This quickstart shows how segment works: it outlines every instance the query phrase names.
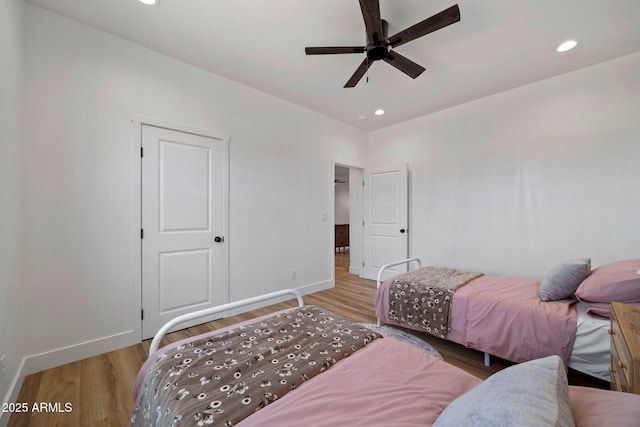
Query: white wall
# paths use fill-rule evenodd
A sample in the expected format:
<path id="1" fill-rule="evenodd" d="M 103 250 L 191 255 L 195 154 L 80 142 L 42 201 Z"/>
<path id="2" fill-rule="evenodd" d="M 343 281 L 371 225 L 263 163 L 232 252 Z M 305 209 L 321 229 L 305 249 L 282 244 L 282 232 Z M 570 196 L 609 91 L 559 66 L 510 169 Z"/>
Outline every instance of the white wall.
<path id="1" fill-rule="evenodd" d="M 349 224 L 349 183 L 335 183 L 335 215 L 334 219 L 336 224 Z"/>
<path id="2" fill-rule="evenodd" d="M 22 140 L 21 114 L 23 89 L 22 77 L 23 69 L 23 0 L 3 0 L 0 4 L 0 55 L 2 62 L 0 69 L 0 129 L 2 133 L 0 145 L 0 355 L 5 355 L 6 372 L 4 378 L 0 377 L 0 396 L 3 402 L 14 401 L 16 396 L 11 396 L 12 382 L 16 381 L 24 351 L 23 336 L 26 330 L 22 315 L 23 311 L 22 298 L 24 291 L 24 285 L 22 277 L 23 261 L 22 253 L 23 227 L 22 215 L 23 211 L 23 174 L 22 159 L 23 155 Z M 0 425 L 6 422 L 7 417 L 0 413 Z"/>
<path id="3" fill-rule="evenodd" d="M 410 255 L 422 257 L 427 264 L 444 265 L 496 273 L 540 277 L 555 264 L 574 257 L 591 257 L 594 266 L 616 260 L 640 257 L 640 98 L 640 52 L 389 127 L 370 134 L 370 167 L 407 161 L 410 172 Z"/>
<path id="4" fill-rule="evenodd" d="M 29 318 L 27 322 L 29 370 L 38 370 L 65 359 L 84 356 L 130 342 L 140 309 L 133 304 L 135 294 L 133 261 L 132 238 L 138 231 L 132 223 L 132 138 L 130 120 L 132 113 L 197 129 L 216 129 L 230 136 L 230 234 L 229 238 L 231 297 L 232 301 L 286 287 L 329 287 L 333 281 L 330 221 L 321 222 L 321 213 L 330 214 L 333 182 L 332 158 L 361 164 L 366 161 L 367 135 L 361 131 L 273 97 L 206 72 L 34 6 L 26 6 L 26 161 L 25 206 L 27 224 L 25 239 L 27 293 Z M 290 270 L 297 270 L 297 280 L 289 280 Z"/>

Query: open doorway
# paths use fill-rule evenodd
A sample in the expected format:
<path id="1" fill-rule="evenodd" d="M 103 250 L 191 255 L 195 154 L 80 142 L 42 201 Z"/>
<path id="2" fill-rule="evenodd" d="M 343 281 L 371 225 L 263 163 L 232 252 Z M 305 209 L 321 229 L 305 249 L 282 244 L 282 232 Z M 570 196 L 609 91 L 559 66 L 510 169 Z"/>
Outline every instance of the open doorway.
<path id="1" fill-rule="evenodd" d="M 350 219 L 349 214 L 350 210 L 349 201 L 349 168 L 337 165 L 336 164 L 334 176 L 334 223 L 335 231 L 334 236 L 336 277 L 348 270 L 350 266 Z"/>
<path id="2" fill-rule="evenodd" d="M 334 225 L 335 229 L 334 238 L 334 247 L 336 274 L 347 273 L 359 275 L 362 265 L 362 217 L 363 195 L 363 169 L 341 164 L 334 164 Z"/>

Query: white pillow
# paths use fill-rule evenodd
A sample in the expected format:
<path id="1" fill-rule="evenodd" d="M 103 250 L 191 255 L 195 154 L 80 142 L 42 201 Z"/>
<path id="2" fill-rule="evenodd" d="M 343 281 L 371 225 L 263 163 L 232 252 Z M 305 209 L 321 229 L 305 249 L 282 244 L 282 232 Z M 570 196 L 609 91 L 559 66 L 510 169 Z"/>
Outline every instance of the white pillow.
<path id="1" fill-rule="evenodd" d="M 498 426 L 511 427 L 541 427 L 545 426 L 576 427 L 570 407 L 566 372 L 561 358 L 556 355 L 511 366 L 491 376 L 479 385 L 459 397 L 449 404 L 435 422 L 433 426 L 472 427 L 493 427 Z"/>

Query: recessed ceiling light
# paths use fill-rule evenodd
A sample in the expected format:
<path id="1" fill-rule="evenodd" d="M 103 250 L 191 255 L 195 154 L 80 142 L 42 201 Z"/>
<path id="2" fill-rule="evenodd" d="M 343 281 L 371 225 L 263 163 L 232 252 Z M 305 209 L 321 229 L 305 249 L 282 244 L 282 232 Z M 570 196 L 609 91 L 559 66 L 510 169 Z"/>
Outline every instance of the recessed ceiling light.
<path id="1" fill-rule="evenodd" d="M 149 6 L 158 6 L 160 2 L 160 0 L 138 0 L 142 3 Z"/>
<path id="2" fill-rule="evenodd" d="M 385 113 L 384 110 L 380 109 L 379 109 L 375 111 L 375 115 L 379 116 L 384 114 Z"/>
<path id="3" fill-rule="evenodd" d="M 578 43 L 576 41 L 572 40 L 568 40 L 559 45 L 556 50 L 558 52 L 564 52 L 574 48 Z"/>
<path id="4" fill-rule="evenodd" d="M 362 114 L 358 116 L 358 119 L 361 120 L 365 120 L 367 119 L 366 115 Z"/>

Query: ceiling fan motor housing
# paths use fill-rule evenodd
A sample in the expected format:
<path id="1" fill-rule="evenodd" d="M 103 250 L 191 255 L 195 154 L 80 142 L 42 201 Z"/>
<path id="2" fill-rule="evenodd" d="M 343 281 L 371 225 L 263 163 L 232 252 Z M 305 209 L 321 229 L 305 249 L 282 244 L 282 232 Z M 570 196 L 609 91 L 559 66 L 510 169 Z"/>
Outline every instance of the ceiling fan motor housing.
<path id="1" fill-rule="evenodd" d="M 382 34 L 381 40 L 376 40 L 376 37 L 372 40 L 367 39 L 366 49 L 365 47 L 367 57 L 369 61 L 376 61 L 382 59 L 386 57 L 391 48 L 391 44 L 388 39 L 388 22 L 385 20 L 381 20 L 382 28 Z"/>
<path id="2" fill-rule="evenodd" d="M 376 61 L 382 59 L 386 57 L 390 49 L 390 44 L 387 40 L 382 42 L 372 43 L 367 44 L 366 53 L 368 60 L 372 61 Z"/>

